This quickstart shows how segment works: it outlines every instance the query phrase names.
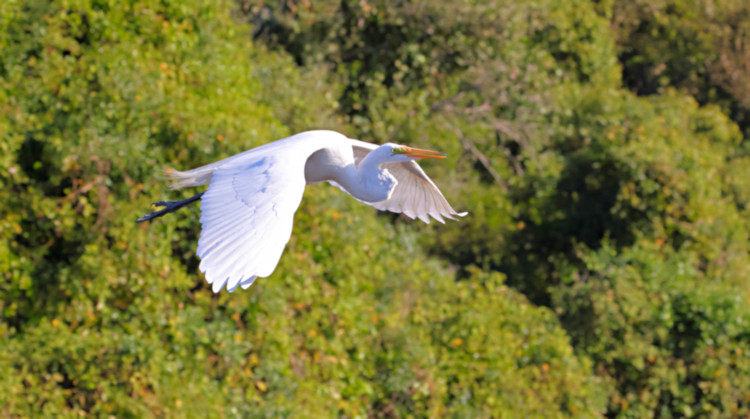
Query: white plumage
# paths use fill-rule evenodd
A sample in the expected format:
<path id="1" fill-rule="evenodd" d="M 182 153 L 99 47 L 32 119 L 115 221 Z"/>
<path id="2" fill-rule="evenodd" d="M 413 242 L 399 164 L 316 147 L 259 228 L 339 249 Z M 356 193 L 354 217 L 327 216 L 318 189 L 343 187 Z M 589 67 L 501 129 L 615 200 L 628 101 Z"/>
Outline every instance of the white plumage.
<path id="1" fill-rule="evenodd" d="M 422 158 L 443 158 L 442 153 L 391 144 L 379 146 L 351 139 L 332 131 L 309 131 L 267 144 L 211 164 L 187 171 L 173 171 L 170 175 L 174 179 L 173 188 L 210 184 L 202 197 L 201 233 L 196 254 L 201 258 L 200 269 L 215 293 L 226 287 L 231 293 L 239 286 L 246 290 L 258 277 L 268 277 L 274 270 L 292 233 L 294 214 L 301 201 L 305 185 L 328 181 L 360 200 L 378 209 L 403 213 L 412 219 L 417 218 L 429 224 L 429 216 L 441 222 L 467 213 L 457 213 L 448 203 L 440 191 L 414 160 Z"/>

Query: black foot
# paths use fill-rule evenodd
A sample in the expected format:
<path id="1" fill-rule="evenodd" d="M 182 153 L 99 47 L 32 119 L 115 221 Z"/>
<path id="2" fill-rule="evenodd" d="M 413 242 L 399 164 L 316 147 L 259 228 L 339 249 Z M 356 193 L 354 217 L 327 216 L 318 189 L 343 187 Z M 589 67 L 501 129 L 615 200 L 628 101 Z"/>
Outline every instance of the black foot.
<path id="1" fill-rule="evenodd" d="M 175 211 L 190 204 L 199 200 L 205 192 L 202 192 L 184 200 L 168 201 L 163 201 L 155 202 L 153 205 L 157 207 L 165 207 L 162 209 L 143 216 L 137 219 L 136 222 L 140 223 L 154 219 Z"/>

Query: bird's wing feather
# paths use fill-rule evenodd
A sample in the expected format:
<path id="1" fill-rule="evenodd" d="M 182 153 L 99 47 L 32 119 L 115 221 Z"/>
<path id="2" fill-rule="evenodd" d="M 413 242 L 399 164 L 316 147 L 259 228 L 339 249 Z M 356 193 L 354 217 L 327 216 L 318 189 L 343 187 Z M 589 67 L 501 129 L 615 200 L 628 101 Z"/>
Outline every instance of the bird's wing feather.
<path id="1" fill-rule="evenodd" d="M 404 214 L 412 219 L 418 218 L 426 223 L 430 222 L 429 216 L 444 224 L 444 218 L 455 219 L 455 216 L 465 217 L 466 212 L 458 213 L 452 208 L 438 188 L 415 161 L 399 163 L 387 163 L 383 165 L 398 182 L 389 199 L 368 204 L 378 209 Z M 357 140 L 351 140 L 356 165 L 369 153 L 379 146 Z"/>
<path id="2" fill-rule="evenodd" d="M 305 187 L 304 162 L 279 161 L 280 157 L 266 154 L 241 160 L 215 170 L 209 186 L 202 198 L 201 232 L 197 253 L 201 259 L 200 268 L 215 293 L 226 287 L 231 292 L 239 286 L 247 289 L 257 277 L 267 277 L 273 272 L 292 233 L 294 215 L 301 201 Z"/>

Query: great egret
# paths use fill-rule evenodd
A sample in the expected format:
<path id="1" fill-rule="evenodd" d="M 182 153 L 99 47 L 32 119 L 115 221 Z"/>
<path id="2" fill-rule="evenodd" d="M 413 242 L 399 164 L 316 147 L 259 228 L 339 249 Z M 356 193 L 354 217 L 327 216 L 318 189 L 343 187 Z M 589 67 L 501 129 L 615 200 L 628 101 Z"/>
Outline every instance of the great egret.
<path id="1" fill-rule="evenodd" d="M 199 268 L 215 293 L 226 287 L 230 293 L 240 286 L 245 290 L 259 277 L 267 277 L 273 272 L 292 233 L 293 217 L 301 201 L 305 185 L 327 181 L 360 200 L 378 209 L 401 213 L 428 223 L 430 216 L 444 224 L 443 217 L 451 219 L 467 213 L 458 213 L 451 207 L 437 187 L 414 160 L 425 158 L 445 158 L 443 153 L 389 143 L 379 146 L 348 138 L 338 132 L 318 130 L 300 133 L 188 171 L 170 171 L 174 188 L 209 185 L 206 191 L 185 200 L 154 203 L 165 208 L 140 218 L 138 222 L 146 221 L 176 210 L 200 199 L 202 203 L 201 230 L 196 254 L 202 259 Z"/>

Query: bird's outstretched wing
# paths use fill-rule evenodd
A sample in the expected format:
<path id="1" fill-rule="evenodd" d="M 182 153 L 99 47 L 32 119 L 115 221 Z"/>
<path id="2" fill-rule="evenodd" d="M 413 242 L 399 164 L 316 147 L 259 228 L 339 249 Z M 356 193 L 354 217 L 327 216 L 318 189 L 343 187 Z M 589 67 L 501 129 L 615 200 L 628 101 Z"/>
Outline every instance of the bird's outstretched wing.
<path id="1" fill-rule="evenodd" d="M 383 165 L 398 182 L 389 199 L 378 202 L 366 203 L 378 209 L 404 214 L 412 219 L 418 218 L 424 222 L 429 224 L 431 217 L 444 224 L 444 218 L 455 219 L 455 216 L 465 217 L 466 212 L 458 213 L 452 208 L 438 188 L 415 161 L 399 163 L 387 163 Z M 355 161 L 356 165 L 370 152 L 379 146 L 358 140 L 351 139 Z"/>
<path id="2" fill-rule="evenodd" d="M 259 277 L 267 277 L 273 272 L 292 233 L 294 215 L 301 201 L 305 187 L 304 164 L 279 160 L 278 156 L 262 155 L 252 159 L 246 159 L 223 166 L 214 171 L 208 188 L 202 198 L 201 233 L 196 254 L 201 258 L 200 269 L 215 293 L 226 287 L 231 293 L 239 286 L 246 290 Z"/>

